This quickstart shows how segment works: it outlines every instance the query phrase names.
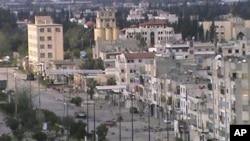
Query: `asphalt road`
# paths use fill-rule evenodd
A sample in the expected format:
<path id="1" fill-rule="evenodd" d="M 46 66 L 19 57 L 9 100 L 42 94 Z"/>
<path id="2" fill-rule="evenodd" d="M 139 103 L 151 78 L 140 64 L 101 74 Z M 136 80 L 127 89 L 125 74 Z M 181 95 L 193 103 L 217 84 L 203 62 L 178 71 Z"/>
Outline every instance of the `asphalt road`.
<path id="1" fill-rule="evenodd" d="M 40 89 L 40 94 L 41 108 L 50 110 L 54 112 L 59 116 L 66 116 L 66 108 L 64 102 L 64 96 L 69 95 L 66 93 L 60 93 L 54 90 L 50 89 L 46 89 L 41 86 Z M 14 89 L 16 85 L 18 91 L 26 89 L 27 91 L 31 90 L 33 105 L 38 108 L 39 106 L 39 98 L 38 81 L 25 81 L 25 75 L 19 72 L 17 73 L 16 82 L 13 75 L 15 71 L 14 69 L 8 69 L 9 74 L 8 77 L 9 80 L 8 85 L 8 89 Z M 108 104 L 108 102 L 104 100 L 98 100 L 96 103 L 95 114 L 96 120 L 96 127 L 102 123 L 108 120 L 116 119 L 119 108 Z M 148 141 L 148 131 L 145 129 L 148 125 L 147 121 L 147 117 L 145 114 L 144 120 L 139 118 L 139 115 L 135 114 L 133 123 L 134 127 L 134 141 Z M 121 124 L 122 141 L 131 141 L 132 130 L 131 125 L 132 124 L 131 119 L 131 115 L 128 109 L 124 108 L 121 108 L 122 114 L 124 120 Z M 163 129 L 167 127 L 162 120 L 158 126 L 159 120 L 151 117 L 151 127 L 152 127 L 150 135 L 151 135 L 151 141 L 156 141 L 157 136 L 163 140 L 168 140 L 164 137 L 166 137 L 166 131 L 154 132 L 159 128 Z M 109 131 L 107 137 L 110 141 L 115 141 L 119 140 L 119 122 L 117 125 L 109 128 Z M 89 131 L 94 130 L 94 113 L 93 106 L 89 105 Z M 72 105 L 69 105 L 68 110 L 69 115 L 73 116 L 75 112 L 80 111 L 87 111 L 86 106 L 80 107 L 76 107 Z M 6 79 L 7 77 L 5 68 L 0 68 L 0 80 Z M 0 128 L 0 134 L 3 134 L 5 132 L 9 132 L 9 129 L 1 125 Z M 174 137 L 173 132 L 170 132 L 170 141 L 174 141 Z M 1 118 L 4 118 L 4 116 L 0 114 L 0 125 L 2 121 Z M 81 95 L 86 101 L 86 94 L 81 94 Z M 86 122 L 86 118 L 84 121 Z M 102 108 L 99 107 L 102 106 Z"/>

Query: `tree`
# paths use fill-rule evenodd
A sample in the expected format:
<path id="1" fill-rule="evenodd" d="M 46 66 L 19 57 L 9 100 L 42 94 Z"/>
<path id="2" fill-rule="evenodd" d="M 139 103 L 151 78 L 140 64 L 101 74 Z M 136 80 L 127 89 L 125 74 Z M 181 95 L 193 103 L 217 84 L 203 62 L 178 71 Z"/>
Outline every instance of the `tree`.
<path id="1" fill-rule="evenodd" d="M 91 78 L 87 80 L 88 84 L 87 82 L 88 89 L 87 92 L 90 96 L 90 99 L 93 100 L 93 96 L 95 92 L 96 84 L 97 86 L 97 81 L 92 78 Z"/>
<path id="2" fill-rule="evenodd" d="M 19 121 L 13 118 L 8 118 L 7 122 L 7 126 L 10 127 L 11 130 L 13 131 L 17 130 L 17 129 L 19 125 Z"/>
<path id="3" fill-rule="evenodd" d="M 71 103 L 73 103 L 77 106 L 80 106 L 82 102 L 82 98 L 80 97 L 74 97 L 71 99 Z"/>
<path id="4" fill-rule="evenodd" d="M 209 34 L 210 32 L 209 37 L 210 41 L 213 41 L 211 42 L 215 41 L 216 35 L 216 30 L 214 22 L 214 21 L 213 19 L 211 26 L 210 25 L 210 29 Z"/>
<path id="5" fill-rule="evenodd" d="M 4 133 L 4 134 L 0 136 L 0 140 L 3 141 L 11 141 L 11 136 L 9 136 L 9 135 Z"/>
<path id="6" fill-rule="evenodd" d="M 144 39 L 141 34 L 142 33 L 137 33 L 135 36 L 135 38 L 139 43 L 140 50 L 146 46 L 147 45 Z"/>
<path id="7" fill-rule="evenodd" d="M 108 85 L 116 85 L 116 81 L 114 77 L 110 77 L 109 79 L 108 77 L 107 84 Z"/>
<path id="8" fill-rule="evenodd" d="M 81 140 L 79 139 L 84 139 L 85 136 L 88 136 L 88 134 L 85 129 L 86 129 L 86 124 L 81 121 L 78 121 L 76 124 L 75 122 L 70 125 L 71 129 L 70 127 L 70 135 L 75 138 L 79 141 Z"/>
<path id="9" fill-rule="evenodd" d="M 98 126 L 96 130 L 96 133 L 98 136 L 99 141 L 105 141 L 106 139 L 106 138 L 108 131 L 108 127 L 107 129 L 106 125 L 102 124 Z"/>
<path id="10" fill-rule="evenodd" d="M 36 132 L 33 136 L 33 138 L 39 141 L 46 141 L 47 139 L 47 135 L 45 133 L 41 132 Z"/>

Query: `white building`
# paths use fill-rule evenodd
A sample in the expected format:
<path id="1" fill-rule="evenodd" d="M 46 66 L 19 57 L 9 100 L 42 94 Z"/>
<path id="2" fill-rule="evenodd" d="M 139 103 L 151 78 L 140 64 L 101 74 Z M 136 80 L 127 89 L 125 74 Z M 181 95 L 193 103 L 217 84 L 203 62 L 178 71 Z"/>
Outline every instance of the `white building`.
<path id="1" fill-rule="evenodd" d="M 115 64 L 116 70 L 116 81 L 118 85 L 127 85 L 132 88 L 139 82 L 136 82 L 136 78 L 140 72 L 140 71 L 145 69 L 145 67 L 144 63 L 149 60 L 153 60 L 155 56 L 155 54 L 146 52 L 147 53 L 123 53 L 119 55 L 116 56 L 116 60 Z"/>
<path id="2" fill-rule="evenodd" d="M 139 27 L 131 27 L 126 29 L 125 34 L 125 35 L 127 39 L 131 38 L 135 38 L 137 34 L 141 34 L 142 37 L 147 44 L 147 46 L 154 46 L 154 45 L 167 40 L 171 40 L 175 38 L 176 36 L 176 35 L 173 28 L 166 25 L 166 21 L 162 20 L 149 20 L 151 21 L 144 22 L 139 25 Z"/>

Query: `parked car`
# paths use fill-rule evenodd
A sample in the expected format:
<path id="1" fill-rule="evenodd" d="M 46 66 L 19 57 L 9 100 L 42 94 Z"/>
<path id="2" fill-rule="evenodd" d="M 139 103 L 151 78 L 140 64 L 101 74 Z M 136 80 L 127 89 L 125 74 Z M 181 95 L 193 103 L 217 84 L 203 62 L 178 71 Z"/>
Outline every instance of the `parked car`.
<path id="1" fill-rule="evenodd" d="M 33 81 L 31 80 L 35 80 L 35 77 L 33 73 L 27 73 L 26 80 Z"/>
<path id="2" fill-rule="evenodd" d="M 132 115 L 132 113 L 136 114 L 140 113 L 139 112 L 136 107 L 130 107 L 129 111 Z"/>
<path id="3" fill-rule="evenodd" d="M 111 120 L 107 120 L 109 121 L 105 121 L 104 124 L 107 126 L 111 127 L 116 125 L 116 122 Z"/>
<path id="4" fill-rule="evenodd" d="M 75 113 L 76 118 L 81 118 L 85 119 L 87 116 L 88 115 L 84 112 L 79 112 Z"/>

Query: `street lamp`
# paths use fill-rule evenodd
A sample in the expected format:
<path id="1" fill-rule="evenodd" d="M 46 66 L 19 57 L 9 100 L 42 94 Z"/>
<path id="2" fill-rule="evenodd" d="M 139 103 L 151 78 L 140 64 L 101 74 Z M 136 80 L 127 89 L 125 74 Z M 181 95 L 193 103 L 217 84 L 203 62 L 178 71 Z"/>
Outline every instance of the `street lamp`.
<path id="1" fill-rule="evenodd" d="M 131 119 L 132 123 L 131 121 L 132 133 L 131 131 L 132 135 L 132 141 L 134 141 L 134 130 L 133 132 L 134 128 L 133 122 L 134 118 L 133 120 L 134 108 L 134 104 L 133 106 L 134 100 L 134 95 L 135 91 L 136 90 L 132 89 L 131 98 L 131 108 L 132 106 L 131 110 L 132 108 L 131 113 Z"/>
<path id="2" fill-rule="evenodd" d="M 17 77 L 17 70 L 16 68 L 14 72 L 15 86 L 15 116 L 14 114 L 15 118 L 17 114 L 17 85 L 16 81 Z"/>
<path id="3" fill-rule="evenodd" d="M 121 94 L 121 89 L 119 89 L 119 101 L 118 99 L 119 107 L 119 141 L 121 141 L 121 122 L 122 118 L 121 113 L 121 96 L 122 92 Z"/>

